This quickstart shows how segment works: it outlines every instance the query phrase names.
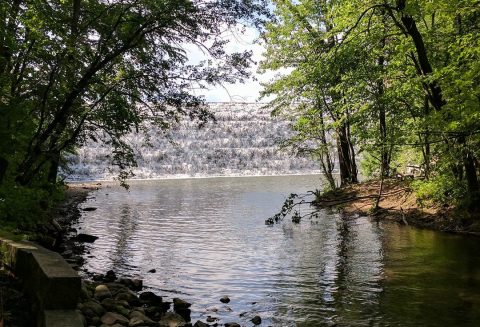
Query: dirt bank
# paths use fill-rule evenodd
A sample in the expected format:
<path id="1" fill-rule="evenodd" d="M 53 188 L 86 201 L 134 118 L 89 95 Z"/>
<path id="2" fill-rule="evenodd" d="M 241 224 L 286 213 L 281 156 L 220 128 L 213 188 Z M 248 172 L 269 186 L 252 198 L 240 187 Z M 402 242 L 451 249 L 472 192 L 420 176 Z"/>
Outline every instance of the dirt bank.
<path id="1" fill-rule="evenodd" d="M 320 207 L 338 207 L 343 213 L 351 215 L 367 215 L 375 217 L 377 219 L 395 221 L 399 223 L 424 228 L 448 232 L 475 234 L 480 236 L 480 225 L 475 217 L 452 206 L 424 205 L 420 205 L 410 185 L 412 181 L 388 180 L 384 181 L 383 189 L 377 209 L 374 208 L 379 195 L 380 181 L 370 181 L 344 187 L 338 190 L 327 193 L 318 197 L 314 204 Z"/>

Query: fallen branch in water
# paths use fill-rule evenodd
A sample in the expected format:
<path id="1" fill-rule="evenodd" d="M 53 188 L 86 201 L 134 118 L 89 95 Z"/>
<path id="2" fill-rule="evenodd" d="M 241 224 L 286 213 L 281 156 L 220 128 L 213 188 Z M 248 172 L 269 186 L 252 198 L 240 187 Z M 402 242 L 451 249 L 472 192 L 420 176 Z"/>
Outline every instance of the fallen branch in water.
<path id="1" fill-rule="evenodd" d="M 378 194 L 373 194 L 362 196 L 356 196 L 332 199 L 325 198 L 320 200 L 316 199 L 312 200 L 305 200 L 309 196 L 316 195 L 315 192 L 310 191 L 305 194 L 298 195 L 293 193 L 288 196 L 279 212 L 273 216 L 265 220 L 265 225 L 272 225 L 281 221 L 292 212 L 292 223 L 299 223 L 304 218 L 309 216 L 312 217 L 317 217 L 320 211 L 316 210 L 305 214 L 301 214 L 301 209 L 295 209 L 303 204 L 317 206 L 317 208 L 332 207 L 346 203 L 369 199 L 378 199 Z M 408 192 L 412 190 L 408 187 L 381 194 L 383 199 L 384 198 L 404 192 Z"/>

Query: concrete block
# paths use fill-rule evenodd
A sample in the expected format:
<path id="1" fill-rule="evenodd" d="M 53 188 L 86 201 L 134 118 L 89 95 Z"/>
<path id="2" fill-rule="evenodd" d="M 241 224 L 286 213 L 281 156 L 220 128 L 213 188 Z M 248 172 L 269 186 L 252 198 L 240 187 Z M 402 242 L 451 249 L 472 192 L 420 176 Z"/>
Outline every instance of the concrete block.
<path id="1" fill-rule="evenodd" d="M 31 298 L 37 307 L 39 313 L 44 310 L 58 310 L 75 309 L 79 298 L 81 287 L 81 280 L 78 275 L 59 254 L 48 250 L 31 242 L 16 242 L 0 238 L 0 250 L 2 253 L 2 262 L 18 277 L 24 281 L 25 291 Z"/>
<path id="2" fill-rule="evenodd" d="M 41 327 L 84 327 L 84 323 L 82 318 L 78 312 L 73 310 L 45 310 L 44 313 L 44 325 Z"/>

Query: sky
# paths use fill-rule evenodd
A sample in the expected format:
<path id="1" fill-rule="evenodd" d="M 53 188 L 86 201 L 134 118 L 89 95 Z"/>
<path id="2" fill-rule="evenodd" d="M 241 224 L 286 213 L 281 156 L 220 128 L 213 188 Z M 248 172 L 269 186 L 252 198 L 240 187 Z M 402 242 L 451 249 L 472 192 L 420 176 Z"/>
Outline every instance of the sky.
<path id="1" fill-rule="evenodd" d="M 234 84 L 225 84 L 222 86 L 208 86 L 208 90 L 194 90 L 195 95 L 204 95 L 207 102 L 255 102 L 259 101 L 260 91 L 263 89 L 259 82 L 266 82 L 273 78 L 275 74 L 274 72 L 268 72 L 262 75 L 256 73 L 257 69 L 257 64 L 251 68 L 254 77 L 242 84 L 238 83 Z M 253 56 L 253 60 L 257 63 L 261 61 L 263 57 L 262 54 L 264 50 L 263 46 L 254 42 L 258 35 L 258 31 L 252 27 L 246 27 L 244 31 L 240 31 L 240 29 L 230 31 L 224 35 L 230 42 L 226 45 L 225 49 L 228 53 L 248 51 L 252 50 Z M 187 46 L 187 54 L 191 63 L 195 63 L 206 58 L 201 50 L 194 46 Z M 262 99 L 261 102 L 268 102 L 270 99 Z"/>

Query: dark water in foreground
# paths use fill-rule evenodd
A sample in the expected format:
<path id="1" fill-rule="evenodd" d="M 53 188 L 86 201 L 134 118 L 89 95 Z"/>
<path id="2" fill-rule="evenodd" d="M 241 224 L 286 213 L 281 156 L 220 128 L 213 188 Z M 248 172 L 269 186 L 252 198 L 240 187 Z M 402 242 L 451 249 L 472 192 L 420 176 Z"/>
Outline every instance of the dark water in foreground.
<path id="1" fill-rule="evenodd" d="M 102 272 L 113 269 L 122 275 L 142 277 L 145 283 L 167 298 L 180 297 L 192 303 L 192 320 L 203 319 L 210 315 L 220 318 L 219 323 L 234 321 L 250 326 L 253 315 L 261 315 L 264 326 L 321 326 L 333 324 L 340 326 L 480 326 L 480 239 L 451 235 L 388 224 L 378 224 L 365 218 L 347 219 L 333 212 L 324 212 L 316 221 L 304 220 L 299 226 L 287 222 L 271 227 L 264 225 L 264 220 L 278 211 L 285 197 L 291 192 L 305 192 L 320 184 L 318 176 L 269 177 L 168 180 L 132 183 L 130 193 L 118 187 L 104 187 L 83 205 L 99 207 L 95 212 L 85 212 L 79 225 L 84 232 L 101 237 L 94 244 L 85 266 L 89 271 Z M 225 294 L 232 299 L 227 306 L 218 301 Z M 154 267 L 157 273 L 146 273 Z"/>

